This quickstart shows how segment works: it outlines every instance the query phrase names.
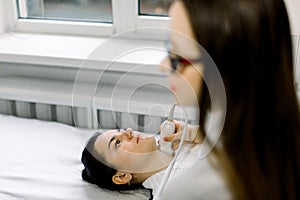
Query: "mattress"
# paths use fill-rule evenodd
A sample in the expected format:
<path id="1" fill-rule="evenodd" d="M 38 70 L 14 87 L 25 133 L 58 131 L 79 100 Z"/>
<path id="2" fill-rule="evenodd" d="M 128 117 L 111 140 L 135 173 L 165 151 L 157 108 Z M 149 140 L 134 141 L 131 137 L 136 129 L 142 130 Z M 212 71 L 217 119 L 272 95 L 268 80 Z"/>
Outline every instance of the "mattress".
<path id="1" fill-rule="evenodd" d="M 84 168 L 80 161 L 82 151 L 84 147 L 86 140 L 95 130 L 85 130 L 54 122 L 41 121 L 34 119 L 25 119 L 12 116 L 0 115 L 0 200 L 14 200 L 18 199 L 35 200 L 40 200 L 44 199 L 49 200 L 105 200 L 113 199 L 130 200 L 136 200 L 149 199 L 149 191 L 144 189 L 125 192 L 109 191 L 100 188 L 81 179 L 81 170 Z"/>

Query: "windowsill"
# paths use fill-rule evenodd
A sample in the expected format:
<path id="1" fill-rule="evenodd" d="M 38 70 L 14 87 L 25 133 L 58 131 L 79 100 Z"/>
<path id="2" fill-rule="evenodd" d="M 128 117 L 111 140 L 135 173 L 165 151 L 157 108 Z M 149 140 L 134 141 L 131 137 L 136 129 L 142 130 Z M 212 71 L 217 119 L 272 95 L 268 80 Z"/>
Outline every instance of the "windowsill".
<path id="1" fill-rule="evenodd" d="M 57 35 L 37 34 L 27 33 L 4 33 L 0 35 L 0 62 L 42 65 L 77 68 L 81 68 L 84 67 L 88 69 L 120 71 L 129 71 L 138 66 L 147 66 L 145 67 L 140 67 L 135 72 L 150 74 L 161 75 L 159 68 L 159 64 L 165 55 L 163 44 L 161 41 L 147 40 L 142 40 L 115 38 L 104 38 L 88 37 Z"/>

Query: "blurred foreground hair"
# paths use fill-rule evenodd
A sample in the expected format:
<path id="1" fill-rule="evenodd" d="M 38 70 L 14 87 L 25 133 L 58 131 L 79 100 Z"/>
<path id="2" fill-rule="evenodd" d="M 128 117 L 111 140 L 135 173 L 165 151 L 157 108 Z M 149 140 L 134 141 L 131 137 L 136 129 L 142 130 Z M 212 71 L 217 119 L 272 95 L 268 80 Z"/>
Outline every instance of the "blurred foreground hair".
<path id="1" fill-rule="evenodd" d="M 234 199 L 262 200 L 267 199 L 277 200 L 282 199 L 289 199 L 293 200 L 300 199 L 300 139 L 299 110 L 294 85 L 293 64 L 291 36 L 287 11 L 283 0 L 182 0 L 187 12 L 197 41 L 209 54 L 216 64 L 223 79 L 226 91 L 227 103 L 226 119 L 221 137 L 222 149 L 215 148 L 214 151 L 220 168 L 224 169 L 224 176 L 233 195 Z M 205 86 L 199 99 L 201 111 L 199 125 L 203 127 L 206 115 L 210 107 L 209 94 Z M 205 84 L 213 84 L 213 80 L 211 80 Z M 205 70 L 204 76 L 209 76 Z"/>

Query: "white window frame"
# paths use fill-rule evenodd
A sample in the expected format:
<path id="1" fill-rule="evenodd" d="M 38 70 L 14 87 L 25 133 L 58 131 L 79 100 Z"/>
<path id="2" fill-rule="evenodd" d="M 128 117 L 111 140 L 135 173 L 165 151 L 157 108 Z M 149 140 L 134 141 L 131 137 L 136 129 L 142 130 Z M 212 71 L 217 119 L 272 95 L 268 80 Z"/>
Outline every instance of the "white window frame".
<path id="1" fill-rule="evenodd" d="M 117 34 L 119 34 L 123 37 L 150 39 L 156 39 L 161 40 L 166 36 L 169 22 L 169 17 L 145 16 L 138 16 L 138 0 L 112 0 L 112 8 L 113 22 L 112 24 L 106 23 L 96 23 L 82 22 L 50 20 L 18 19 L 16 0 L 2 1 L 2 3 L 7 9 L 7 13 L 9 20 L 5 20 L 8 22 L 7 26 L 9 31 L 14 32 L 48 33 L 53 34 L 75 35 L 105 37 Z M 124 34 L 125 31 L 129 34 Z"/>

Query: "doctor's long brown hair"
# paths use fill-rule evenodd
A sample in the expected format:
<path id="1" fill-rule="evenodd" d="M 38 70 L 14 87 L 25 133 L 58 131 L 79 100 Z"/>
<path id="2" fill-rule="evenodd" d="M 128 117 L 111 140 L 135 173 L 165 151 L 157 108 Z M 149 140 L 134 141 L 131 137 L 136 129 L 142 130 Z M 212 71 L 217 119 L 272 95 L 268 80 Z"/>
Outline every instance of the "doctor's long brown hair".
<path id="1" fill-rule="evenodd" d="M 215 149 L 218 163 L 224 170 L 225 178 L 234 198 L 254 200 L 261 199 L 300 199 L 300 182 L 300 160 L 299 113 L 294 84 L 291 36 L 287 12 L 283 0 L 182 0 L 189 16 L 196 39 L 206 50 L 214 60 L 222 76 L 226 90 L 227 104 L 227 110 L 225 123 L 221 138 L 224 150 Z M 209 100 L 207 89 L 204 88 L 200 98 L 202 114 L 206 113 Z M 205 119 L 200 117 L 200 127 Z"/>

